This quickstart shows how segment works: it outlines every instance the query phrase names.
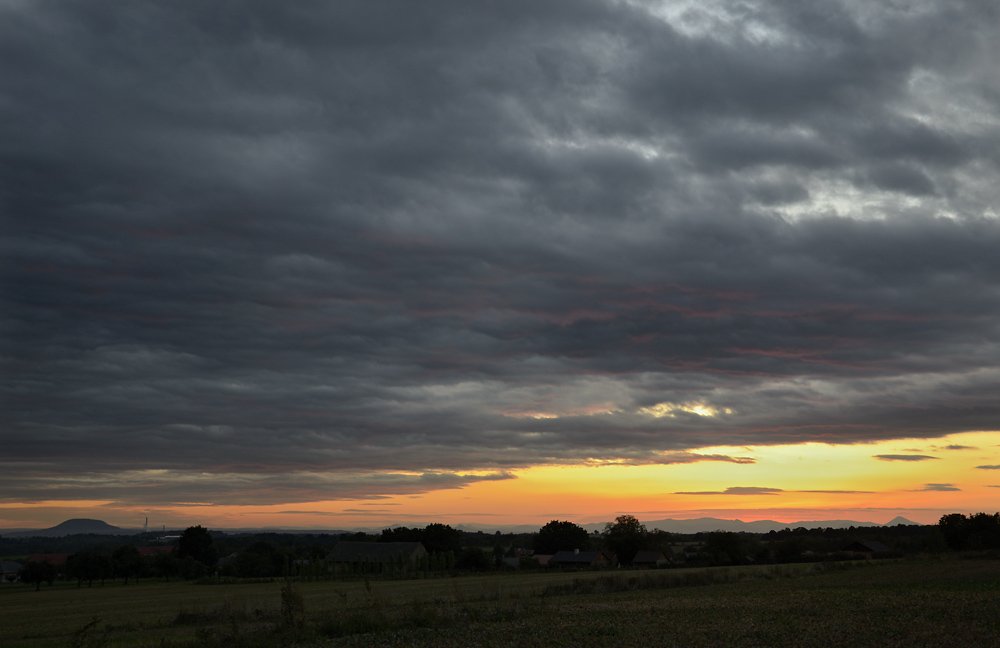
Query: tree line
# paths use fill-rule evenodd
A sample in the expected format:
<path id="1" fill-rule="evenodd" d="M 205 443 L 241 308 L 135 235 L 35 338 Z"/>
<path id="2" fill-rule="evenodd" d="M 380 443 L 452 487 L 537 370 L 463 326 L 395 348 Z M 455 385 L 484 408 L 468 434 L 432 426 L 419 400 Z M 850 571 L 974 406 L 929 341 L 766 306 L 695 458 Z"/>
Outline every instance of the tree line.
<path id="1" fill-rule="evenodd" d="M 938 525 L 946 543 L 952 550 L 1000 550 L 1000 512 L 992 514 L 982 512 L 967 516 L 957 513 L 942 516 Z"/>
<path id="2" fill-rule="evenodd" d="M 78 539 L 86 547 L 71 554 L 62 570 L 46 562 L 30 562 L 21 569 L 21 579 L 38 587 L 61 576 L 76 580 L 78 586 L 121 580 L 126 584 L 150 577 L 194 580 L 211 574 L 239 578 L 271 578 L 281 576 L 305 579 L 328 577 L 325 558 L 336 541 L 421 542 L 429 553 L 420 563 L 406 568 L 394 563 L 361 562 L 351 568 L 362 576 L 467 571 L 487 571 L 504 567 L 503 558 L 527 554 L 554 554 L 560 551 L 605 551 L 614 556 L 618 564 L 629 565 L 639 551 L 658 551 L 674 563 L 701 566 L 849 559 L 844 547 L 853 542 L 873 539 L 889 547 L 891 555 L 973 550 L 1000 551 L 1000 513 L 952 514 L 942 516 L 937 525 L 918 526 L 787 529 L 760 534 L 715 531 L 695 534 L 671 534 L 661 530 L 648 530 L 636 517 L 624 514 L 606 525 L 602 533 L 592 534 L 573 522 L 552 520 L 533 534 L 465 532 L 437 523 L 421 528 L 398 527 L 385 529 L 379 534 L 285 534 L 277 533 L 229 535 L 196 526 L 187 528 L 178 539 L 175 551 L 142 555 L 134 545 L 120 543 L 117 537 L 102 545 L 97 536 Z M 26 539 L 17 539 L 18 548 L 27 548 Z M 54 539 L 43 540 L 48 551 Z"/>
<path id="3" fill-rule="evenodd" d="M 834 528 L 806 528 L 784 529 L 761 534 L 742 532 L 715 531 L 690 534 L 673 534 L 658 530 L 649 530 L 634 516 L 624 515 L 607 524 L 601 534 L 588 534 L 586 530 L 572 522 L 554 520 L 545 525 L 532 538 L 532 548 L 536 554 L 550 554 L 571 549 L 608 551 L 614 554 L 619 564 L 628 565 L 639 551 L 660 551 L 675 565 L 704 566 L 844 560 L 858 557 L 858 553 L 847 550 L 855 542 L 876 541 L 888 547 L 885 557 L 958 550 L 1000 550 L 1000 514 L 978 513 L 970 516 L 955 514 L 943 516 L 938 525 L 910 525 Z"/>
<path id="4" fill-rule="evenodd" d="M 23 582 L 36 585 L 36 591 L 44 581 L 51 585 L 60 575 L 77 582 L 79 588 L 85 583 L 91 588 L 96 580 L 103 586 L 107 580 L 116 581 L 121 578 L 126 586 L 131 581 L 138 583 L 141 578 L 159 577 L 169 581 L 171 577 L 195 579 L 207 574 L 215 565 L 217 558 L 212 538 L 207 529 L 198 526 L 188 528 L 179 538 L 177 546 L 173 550 L 156 552 L 152 555 L 144 555 L 133 545 L 121 545 L 109 551 L 96 548 L 87 548 L 69 555 L 62 569 L 45 560 L 27 562 L 18 574 Z"/>

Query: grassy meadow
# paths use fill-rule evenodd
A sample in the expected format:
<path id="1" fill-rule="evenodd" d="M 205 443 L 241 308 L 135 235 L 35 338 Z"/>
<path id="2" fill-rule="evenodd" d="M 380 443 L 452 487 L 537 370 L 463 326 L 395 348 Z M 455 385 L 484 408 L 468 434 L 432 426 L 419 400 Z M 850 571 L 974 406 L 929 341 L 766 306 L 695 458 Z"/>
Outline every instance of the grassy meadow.
<path id="1" fill-rule="evenodd" d="M 205 584 L 148 581 L 124 586 L 119 582 L 78 589 L 74 583 L 59 583 L 35 593 L 33 586 L 0 587 L 4 648 L 55 646 L 91 647 L 134 646 L 628 646 L 973 646 L 1000 646 L 1000 560 L 949 558 L 879 563 L 832 563 L 641 571 L 501 574 L 404 581 Z"/>

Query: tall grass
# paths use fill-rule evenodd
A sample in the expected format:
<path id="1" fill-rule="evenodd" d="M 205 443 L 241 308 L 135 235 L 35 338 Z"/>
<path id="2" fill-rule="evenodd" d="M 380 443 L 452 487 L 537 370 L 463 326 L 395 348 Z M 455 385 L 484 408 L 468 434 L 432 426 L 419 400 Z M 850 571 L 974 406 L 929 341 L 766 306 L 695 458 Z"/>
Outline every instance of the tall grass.
<path id="1" fill-rule="evenodd" d="M 98 617 L 94 617 L 91 621 L 74 632 L 70 641 L 70 648 L 102 648 L 107 645 L 109 630 L 106 624 L 102 629 L 102 620 Z"/>
<path id="2" fill-rule="evenodd" d="M 438 629 L 462 624 L 516 619 L 524 612 L 518 596 L 504 593 L 499 584 L 484 592 L 470 593 L 463 590 L 459 579 L 454 584 L 452 597 L 415 598 L 405 603 L 390 603 L 382 591 L 366 580 L 362 598 L 358 602 L 327 614 L 317 625 L 317 632 L 324 637 L 338 637 L 375 632 L 420 629 Z"/>
<path id="3" fill-rule="evenodd" d="M 867 563 L 860 562 L 831 562 L 825 563 L 786 564 L 755 566 L 710 568 L 683 570 L 638 571 L 576 578 L 571 582 L 549 585 L 542 592 L 542 596 L 560 596 L 576 594 L 611 593 L 640 590 L 650 590 L 697 586 L 758 580 L 773 580 L 854 568 Z"/>
<path id="4" fill-rule="evenodd" d="M 995 609 L 1000 621 L 1000 562 L 941 560 L 930 563 L 883 563 L 873 568 L 857 568 L 868 563 L 818 563 L 673 570 L 526 574 L 392 582 L 377 581 L 264 584 L 202 588 L 188 584 L 150 585 L 102 591 L 83 598 L 78 589 L 0 592 L 0 602 L 11 620 L 34 613 L 36 619 L 64 623 L 56 632 L 49 626 L 16 624 L 0 643 L 11 648 L 53 646 L 87 648 L 130 646 L 172 648 L 287 646 L 397 645 L 631 645 L 645 633 L 677 632 L 689 638 L 712 638 L 716 645 L 791 645 L 796 632 L 818 628 L 850 628 L 848 621 L 871 624 L 883 617 L 894 627 L 892 636 L 911 637 L 903 616 L 924 614 L 929 620 L 918 628 L 929 637 L 938 638 L 936 624 L 953 614 L 969 627 L 954 634 L 953 646 L 961 638 L 977 640 L 995 627 L 982 614 Z M 709 624 L 703 629 L 677 630 L 666 618 Z M 725 619 L 733 611 L 741 621 L 714 622 L 709 611 Z M 875 645 L 857 632 L 858 645 Z M 742 640 L 726 644 L 727 632 Z"/>

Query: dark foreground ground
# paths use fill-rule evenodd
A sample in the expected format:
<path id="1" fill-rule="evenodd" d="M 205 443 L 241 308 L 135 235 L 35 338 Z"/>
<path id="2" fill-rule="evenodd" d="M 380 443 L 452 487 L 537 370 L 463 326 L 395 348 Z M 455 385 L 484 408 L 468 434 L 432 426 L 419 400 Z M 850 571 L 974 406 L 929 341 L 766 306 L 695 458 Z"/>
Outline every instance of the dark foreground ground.
<path id="1" fill-rule="evenodd" d="M 147 583 L 126 588 L 118 584 L 90 590 L 67 586 L 34 592 L 28 588 L 4 589 L 0 594 L 5 620 L 4 646 L 486 646 L 816 646 L 829 647 L 1000 646 L 1000 559 L 951 558 L 888 563 L 805 565 L 592 574 L 529 574 L 397 582 L 204 585 L 188 583 Z"/>

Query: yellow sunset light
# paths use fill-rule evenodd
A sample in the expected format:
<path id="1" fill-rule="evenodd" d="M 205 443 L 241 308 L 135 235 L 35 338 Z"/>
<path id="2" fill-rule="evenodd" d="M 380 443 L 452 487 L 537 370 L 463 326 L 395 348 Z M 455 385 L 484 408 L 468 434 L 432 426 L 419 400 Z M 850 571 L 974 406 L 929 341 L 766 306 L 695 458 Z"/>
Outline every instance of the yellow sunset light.
<path id="1" fill-rule="evenodd" d="M 70 517 L 101 517 L 112 514 L 120 525 L 150 515 L 171 524 L 193 523 L 240 526 L 267 525 L 291 527 L 376 528 L 396 524 L 419 527 L 429 523 L 542 524 L 552 519 L 568 519 L 582 523 L 607 521 L 624 512 L 644 520 L 705 517 L 794 521 L 845 519 L 883 523 L 898 515 L 930 525 L 946 512 L 994 511 L 1000 486 L 1000 432 L 952 434 L 938 439 L 910 439 L 835 445 L 808 443 L 768 446 L 708 446 L 692 450 L 667 450 L 631 457 L 597 455 L 571 464 L 510 468 L 501 479 L 456 479 L 453 486 L 428 490 L 390 491 L 369 499 L 325 499 L 320 488 L 315 500 L 292 504 L 218 505 L 176 502 L 148 509 L 120 502 L 94 501 L 47 501 L 31 503 L 33 511 L 63 510 Z M 724 415 L 726 411 L 701 403 L 685 403 L 673 410 L 703 416 L 698 409 Z M 26 504 L 0 503 L 0 519 L 20 512 Z M 497 473 L 495 468 L 461 470 L 456 476 L 481 477 Z M 411 476 L 422 473 L 397 471 Z"/>

